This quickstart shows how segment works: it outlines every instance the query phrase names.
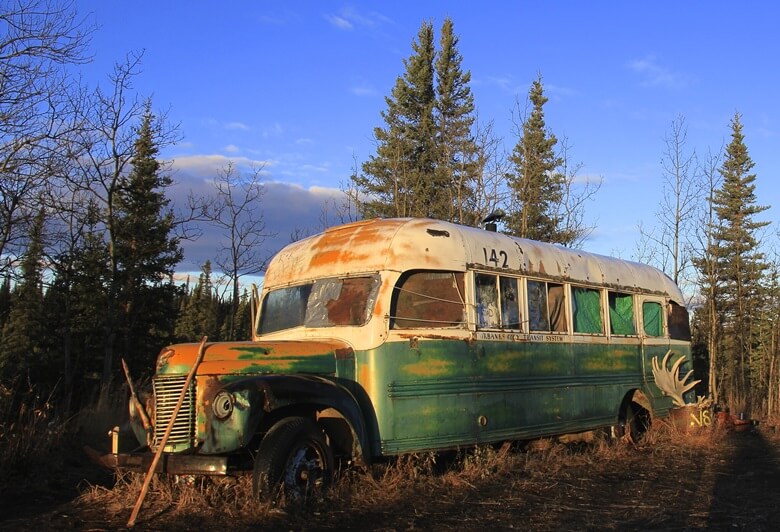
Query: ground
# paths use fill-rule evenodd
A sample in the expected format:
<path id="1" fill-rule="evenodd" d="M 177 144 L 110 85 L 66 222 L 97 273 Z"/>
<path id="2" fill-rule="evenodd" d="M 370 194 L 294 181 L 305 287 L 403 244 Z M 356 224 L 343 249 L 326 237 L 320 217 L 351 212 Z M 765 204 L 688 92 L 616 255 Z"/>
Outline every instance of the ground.
<path id="1" fill-rule="evenodd" d="M 430 455 L 400 460 L 365 472 L 345 471 L 322 499 L 305 504 L 257 507 L 237 499 L 248 496 L 245 478 L 221 489 L 218 497 L 200 482 L 175 494 L 153 487 L 133 528 L 143 530 L 175 530 L 228 528 L 235 530 L 269 529 L 290 530 L 482 530 L 486 529 L 557 530 L 776 530 L 780 525 L 780 433 L 762 425 L 744 433 L 711 429 L 694 435 L 657 433 L 636 445 L 564 443 L 549 439 L 526 446 L 513 445 L 479 450 L 452 458 Z M 86 458 L 73 458 L 72 463 L 56 470 L 51 479 L 41 478 L 32 491 L 6 490 L 0 502 L 0 530 L 110 530 L 125 529 L 140 486 L 139 480 L 111 488 L 112 477 L 93 467 Z"/>

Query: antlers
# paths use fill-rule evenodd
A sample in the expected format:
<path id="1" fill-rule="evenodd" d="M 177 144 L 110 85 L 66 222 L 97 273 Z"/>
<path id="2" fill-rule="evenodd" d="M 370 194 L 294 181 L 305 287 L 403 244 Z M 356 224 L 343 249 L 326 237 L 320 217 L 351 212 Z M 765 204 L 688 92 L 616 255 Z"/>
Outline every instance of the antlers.
<path id="1" fill-rule="evenodd" d="M 659 365 L 658 357 L 653 357 L 652 361 L 653 367 L 652 371 L 656 384 L 663 394 L 671 397 L 675 405 L 680 406 L 685 406 L 685 401 L 682 395 L 701 381 L 699 380 L 684 384 L 693 373 L 692 369 L 682 379 L 678 380 L 677 377 L 679 368 L 685 359 L 682 355 L 676 360 L 670 370 L 668 367 L 668 361 L 672 354 L 671 348 L 666 354 Z"/>

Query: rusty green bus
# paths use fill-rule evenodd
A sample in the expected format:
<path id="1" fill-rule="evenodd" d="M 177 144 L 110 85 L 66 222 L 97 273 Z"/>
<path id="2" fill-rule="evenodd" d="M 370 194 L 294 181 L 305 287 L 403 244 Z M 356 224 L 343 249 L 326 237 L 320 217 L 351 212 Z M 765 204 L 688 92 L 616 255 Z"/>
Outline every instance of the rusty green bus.
<path id="1" fill-rule="evenodd" d="M 144 452 L 114 454 L 118 467 L 149 467 L 151 452 L 163 453 L 157 471 L 178 474 L 226 474 L 253 469 L 256 495 L 269 500 L 281 491 L 295 497 L 327 483 L 337 461 L 366 462 L 403 453 L 454 449 L 477 444 L 527 439 L 612 427 L 620 434 L 636 435 L 652 416 L 666 416 L 673 401 L 654 381 L 652 364 L 670 352 L 685 363 L 674 368 L 681 376 L 690 367 L 690 331 L 681 291 L 664 273 L 649 266 L 430 219 L 372 219 L 337 227 L 287 246 L 270 261 L 259 298 L 252 341 L 204 344 L 191 384 L 183 389 L 199 353 L 199 344 L 176 344 L 161 350 L 149 396 L 131 400 L 132 425 Z M 178 396 L 185 397 L 181 410 L 173 412 Z"/>

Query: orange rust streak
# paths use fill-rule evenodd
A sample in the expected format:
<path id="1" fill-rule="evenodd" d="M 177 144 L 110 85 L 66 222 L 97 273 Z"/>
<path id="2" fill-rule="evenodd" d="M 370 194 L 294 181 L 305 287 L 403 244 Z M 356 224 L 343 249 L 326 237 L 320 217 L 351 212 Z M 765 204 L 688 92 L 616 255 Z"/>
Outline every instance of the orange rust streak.
<path id="1" fill-rule="evenodd" d="M 267 350 L 269 355 L 275 358 L 287 356 L 303 357 L 320 355 L 347 347 L 347 345 L 341 342 L 281 341 L 276 342 L 229 342 L 208 344 L 205 352 L 204 364 L 219 362 L 223 364 L 239 367 L 246 364 L 246 358 L 241 358 L 242 356 L 249 358 L 263 356 L 262 350 Z M 167 361 L 167 365 L 191 365 L 197 357 L 199 344 L 177 344 L 165 349 L 170 349 L 174 352 Z"/>

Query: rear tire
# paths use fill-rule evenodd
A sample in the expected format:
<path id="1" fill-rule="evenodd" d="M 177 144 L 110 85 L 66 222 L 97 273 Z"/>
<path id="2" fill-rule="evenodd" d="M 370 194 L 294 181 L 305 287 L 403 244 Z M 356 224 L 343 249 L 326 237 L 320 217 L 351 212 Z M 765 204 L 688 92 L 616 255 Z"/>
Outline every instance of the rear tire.
<path id="1" fill-rule="evenodd" d="M 304 501 L 321 492 L 330 484 L 333 475 L 334 463 L 333 453 L 321 429 L 311 419 L 303 417 L 290 417 L 280 421 L 271 428 L 261 442 L 255 461 L 253 479 L 254 494 L 262 501 L 275 502 L 283 493 L 286 501 Z"/>
<path id="2" fill-rule="evenodd" d="M 624 412 L 615 431 L 618 438 L 629 443 L 638 443 L 650 425 L 650 419 L 649 412 L 641 405 L 635 401 L 631 401 L 626 404 Z"/>

